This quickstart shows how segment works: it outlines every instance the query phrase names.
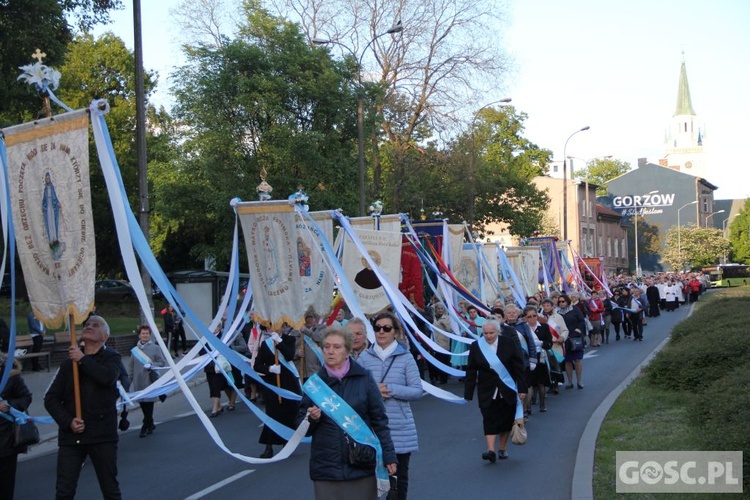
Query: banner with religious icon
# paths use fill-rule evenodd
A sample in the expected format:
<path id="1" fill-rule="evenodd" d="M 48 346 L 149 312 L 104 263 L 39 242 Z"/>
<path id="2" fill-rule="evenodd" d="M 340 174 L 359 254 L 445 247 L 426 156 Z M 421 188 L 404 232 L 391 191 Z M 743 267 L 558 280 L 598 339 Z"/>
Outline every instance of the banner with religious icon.
<path id="1" fill-rule="evenodd" d="M 296 226 L 297 232 L 296 245 L 300 278 L 304 293 L 304 311 L 311 309 L 320 316 L 326 316 L 331 309 L 334 283 L 333 274 L 328 265 L 324 256 L 323 237 L 330 244 L 332 243 L 333 227 L 333 221 L 330 211 L 309 212 L 309 214 L 319 229 L 298 214 L 296 218 Z"/>
<path id="2" fill-rule="evenodd" d="M 364 313 L 370 315 L 375 314 L 389 306 L 390 302 L 376 274 L 362 255 L 362 252 L 347 234 L 344 238 L 344 250 L 342 262 L 342 266 L 358 301 Z M 367 251 L 371 258 L 386 276 L 391 284 L 399 284 L 400 261 L 402 246 L 402 237 L 399 231 L 381 231 L 365 229 L 354 229 L 363 246 L 363 251 Z"/>
<path id="3" fill-rule="evenodd" d="M 253 292 L 253 305 L 256 319 L 261 324 L 275 331 L 285 323 L 295 328 L 303 326 L 306 307 L 300 272 L 300 258 L 297 244 L 298 240 L 297 221 L 293 205 L 286 200 L 281 201 L 245 202 L 237 203 L 236 210 L 241 222 L 249 261 L 249 268 Z"/>
<path id="4" fill-rule="evenodd" d="M 528 298 L 538 291 L 539 285 L 538 278 L 538 274 L 540 258 L 540 247 L 536 246 L 512 246 L 505 248 L 506 255 L 510 264 L 519 280 L 525 294 Z"/>
<path id="5" fill-rule="evenodd" d="M 36 316 L 49 328 L 59 328 L 67 316 L 72 315 L 75 323 L 82 323 L 94 306 L 94 290 L 96 259 L 89 176 L 88 135 L 89 118 L 86 110 L 79 110 L 3 129 L 7 152 L 11 205 L 19 257 L 23 270 L 30 302 Z"/>

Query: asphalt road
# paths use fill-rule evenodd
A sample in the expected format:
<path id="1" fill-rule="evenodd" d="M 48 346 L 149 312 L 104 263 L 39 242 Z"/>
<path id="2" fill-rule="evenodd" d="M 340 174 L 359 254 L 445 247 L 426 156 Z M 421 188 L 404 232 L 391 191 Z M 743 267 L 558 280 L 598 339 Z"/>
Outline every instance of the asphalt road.
<path id="1" fill-rule="evenodd" d="M 585 390 L 560 390 L 560 396 L 548 396 L 548 413 L 538 413 L 536 406 L 527 426 L 528 444 L 520 447 L 509 444 L 510 460 L 490 464 L 480 459 L 485 447 L 480 413 L 475 400 L 467 405 L 449 404 L 428 396 L 412 405 L 419 430 L 420 451 L 412 455 L 410 477 L 410 498 L 481 499 L 487 498 L 524 499 L 532 498 L 569 499 L 578 444 L 587 421 L 600 403 L 668 334 L 676 323 L 686 316 L 689 307 L 681 307 L 678 311 L 649 319 L 642 342 L 609 339 L 611 344 L 586 351 L 583 376 Z M 211 499 L 246 497 L 270 500 L 291 498 L 304 499 L 314 497 L 308 473 L 309 446 L 302 444 L 288 461 L 254 467 L 219 451 L 194 415 L 172 416 L 161 423 L 158 403 L 156 416 L 158 428 L 152 436 L 142 439 L 137 436 L 138 422 L 133 421 L 133 431 L 121 435 L 118 465 L 123 498 L 164 499 L 202 498 Z M 54 491 L 56 453 L 52 445 L 49 452 L 20 462 L 17 476 L 16 499 L 52 498 Z M 246 407 L 238 406 L 237 411 L 224 414 L 214 422 L 231 451 L 258 457 L 264 447 L 257 442 L 260 431 L 259 422 Z M 77 498 L 86 499 L 101 498 L 92 466 L 85 464 Z M 206 384 L 193 388 L 197 398 L 209 407 Z M 446 388 L 462 395 L 462 385 L 452 378 Z"/>

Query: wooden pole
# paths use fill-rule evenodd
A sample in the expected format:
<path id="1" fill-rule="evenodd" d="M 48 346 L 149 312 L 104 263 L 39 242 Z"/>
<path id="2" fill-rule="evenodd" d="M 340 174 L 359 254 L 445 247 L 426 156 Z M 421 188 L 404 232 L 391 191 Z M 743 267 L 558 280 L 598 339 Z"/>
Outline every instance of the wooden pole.
<path id="1" fill-rule="evenodd" d="M 275 366 L 279 366 L 279 356 L 277 347 L 274 344 L 274 352 Z M 281 387 L 280 373 L 276 373 L 276 383 L 278 388 L 282 388 Z M 278 400 L 279 404 L 282 404 L 282 398 L 279 394 L 278 396 Z"/>
<path id="2" fill-rule="evenodd" d="M 300 344 L 298 356 L 300 360 L 300 368 L 299 372 L 300 376 L 300 387 L 304 384 L 306 373 L 305 345 L 304 332 L 300 329 L 300 335 L 299 340 Z"/>
<path id="3" fill-rule="evenodd" d="M 74 361 L 72 366 L 73 372 L 74 399 L 75 405 L 76 418 L 80 420 L 82 419 L 82 415 L 81 400 L 78 365 L 78 361 Z M 77 346 L 74 320 L 72 313 L 69 317 L 69 321 L 71 336 L 71 346 L 75 347 Z"/>

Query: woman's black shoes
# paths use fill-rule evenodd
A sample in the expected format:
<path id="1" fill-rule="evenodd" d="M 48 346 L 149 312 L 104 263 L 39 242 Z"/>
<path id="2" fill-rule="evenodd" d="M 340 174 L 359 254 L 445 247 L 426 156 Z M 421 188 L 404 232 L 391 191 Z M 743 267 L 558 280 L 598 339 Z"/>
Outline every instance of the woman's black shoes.
<path id="1" fill-rule="evenodd" d="M 495 463 L 496 461 L 496 456 L 494 452 L 495 451 L 487 451 L 482 454 L 482 458 L 483 460 L 487 460 L 491 463 Z"/>
<path id="2" fill-rule="evenodd" d="M 259 458 L 265 459 L 272 458 L 274 454 L 273 449 L 271 445 L 266 445 L 266 447 L 264 451 L 260 456 Z"/>
<path id="3" fill-rule="evenodd" d="M 509 458 L 509 455 L 507 451 L 505 450 L 499 450 L 497 454 L 499 459 L 504 460 Z"/>

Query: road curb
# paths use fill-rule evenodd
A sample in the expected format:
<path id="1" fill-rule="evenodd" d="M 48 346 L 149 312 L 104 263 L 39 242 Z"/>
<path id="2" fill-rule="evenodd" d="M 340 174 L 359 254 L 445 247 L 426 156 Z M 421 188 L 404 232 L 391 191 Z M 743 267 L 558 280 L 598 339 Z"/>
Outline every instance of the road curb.
<path id="1" fill-rule="evenodd" d="M 593 500 L 593 474 L 596 443 L 601 426 L 608 412 L 623 391 L 639 376 L 641 372 L 664 347 L 670 341 L 671 331 L 666 338 L 600 403 L 588 421 L 579 442 L 573 475 L 571 494 L 571 500 Z M 685 319 L 689 318 L 693 313 L 696 303 L 693 303 Z"/>

